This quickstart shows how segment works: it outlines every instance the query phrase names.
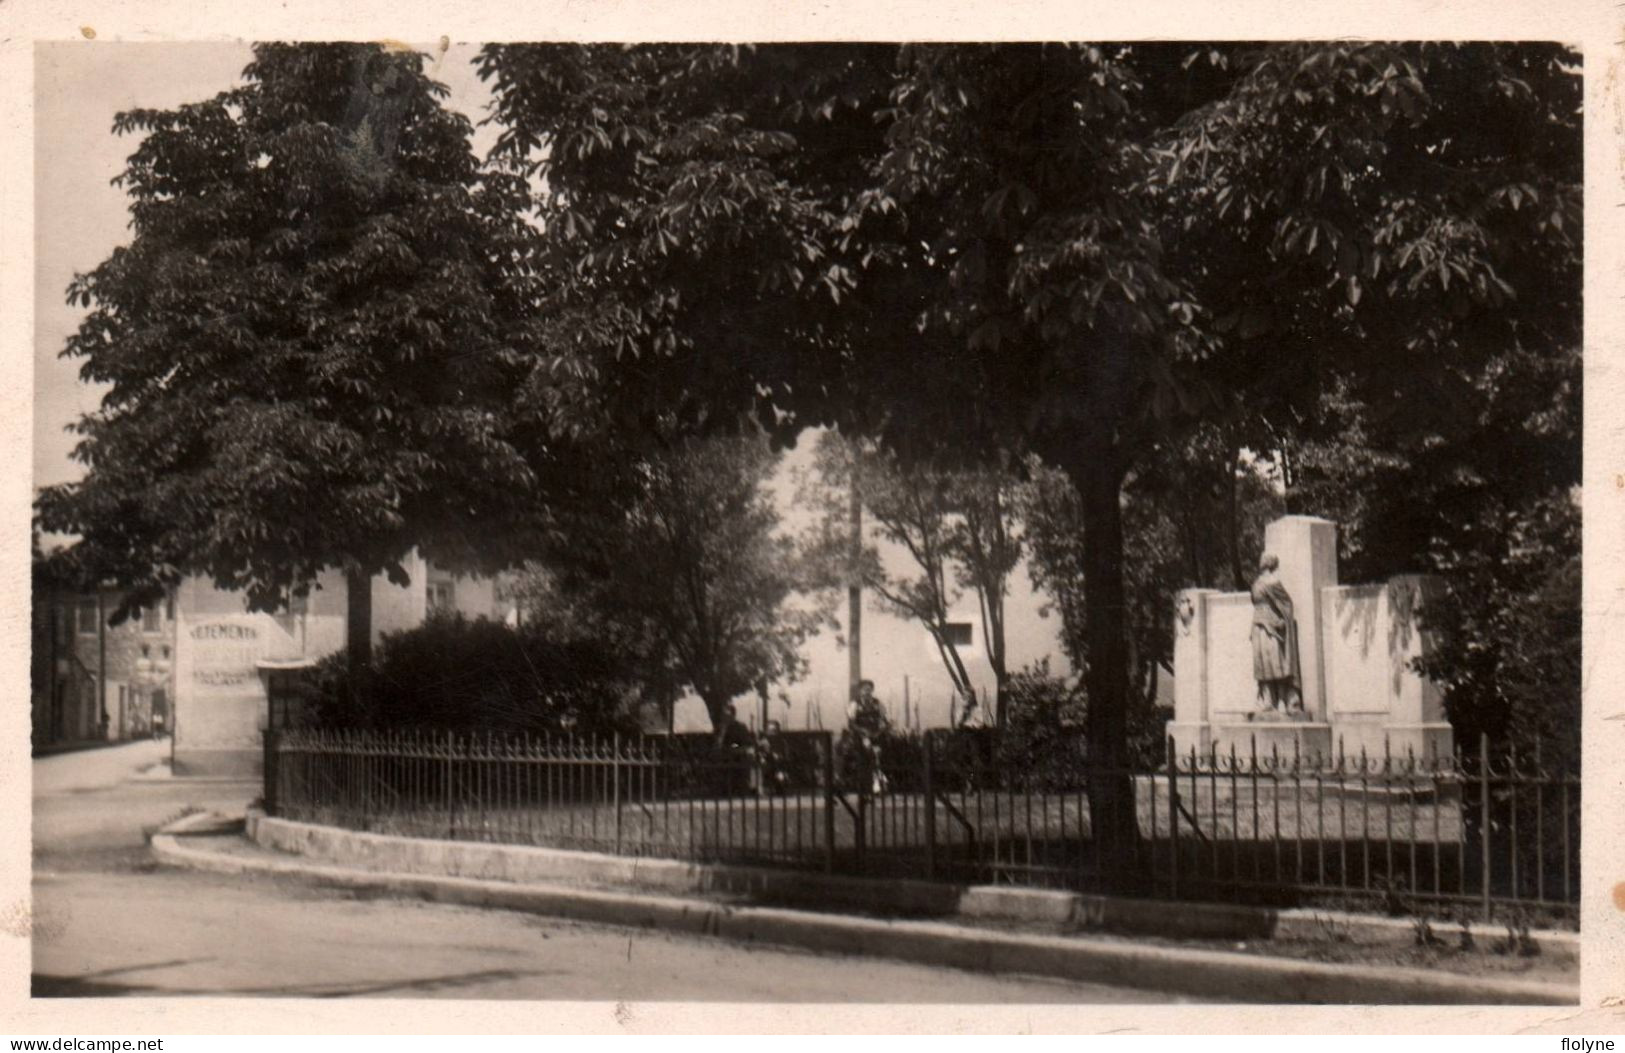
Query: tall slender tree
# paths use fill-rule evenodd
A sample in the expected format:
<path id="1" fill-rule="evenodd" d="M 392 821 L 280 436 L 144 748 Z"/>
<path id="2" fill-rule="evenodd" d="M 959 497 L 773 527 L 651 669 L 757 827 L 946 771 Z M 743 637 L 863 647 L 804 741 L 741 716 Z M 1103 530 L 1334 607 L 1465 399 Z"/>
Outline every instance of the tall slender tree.
<path id="1" fill-rule="evenodd" d="M 803 564 L 793 540 L 785 534 L 767 486 L 779 459 L 761 434 L 674 439 L 667 448 L 637 460 L 624 480 L 601 490 L 596 500 L 580 500 L 559 519 L 560 531 L 542 559 L 540 588 L 531 590 L 545 602 L 556 595 L 587 618 L 581 629 L 624 643 L 629 666 L 650 695 L 669 707 L 677 689 L 689 688 L 703 700 L 714 726 L 720 727 L 725 706 L 747 691 L 766 692 L 772 683 L 795 680 L 805 669 L 799 646 L 828 621 L 828 604 L 804 592 Z M 554 623 L 562 612 L 537 611 L 533 621 Z"/>
<path id="2" fill-rule="evenodd" d="M 837 432 L 820 435 L 812 468 L 799 479 L 797 502 L 815 517 L 804 544 L 809 559 L 822 567 L 822 584 L 831 587 L 854 580 L 876 600 L 880 608 L 919 623 L 930 636 L 956 694 L 968 706 L 977 705 L 975 685 L 954 635 L 955 612 L 967 590 L 975 595 L 995 685 L 991 715 L 1001 721 L 1004 686 L 1008 682 L 1004 614 L 1009 578 L 1022 554 L 1012 474 L 995 469 L 937 467 L 923 464 L 903 465 L 893 454 L 863 442 L 843 439 Z M 856 533 L 846 507 L 854 471 L 863 479 L 863 513 Z M 884 559 L 878 540 L 905 557 L 902 564 Z"/>
<path id="3" fill-rule="evenodd" d="M 188 572 L 246 592 L 254 608 L 273 609 L 325 567 L 342 568 L 350 587 L 349 650 L 362 668 L 371 650 L 370 578 L 379 571 L 404 581 L 403 560 L 414 547 L 452 566 L 492 568 L 513 556 L 504 539 L 524 535 L 553 462 L 540 417 L 514 395 L 529 373 L 523 348 L 537 297 L 529 267 L 528 191 L 520 175 L 481 165 L 470 149 L 471 124 L 442 105 L 447 90 L 425 76 L 423 55 L 368 45 L 258 45 L 239 85 L 193 105 L 119 113 L 112 130 L 140 140 L 117 182 L 129 193 L 132 239 L 68 289 L 68 299 L 89 310 L 63 354 L 81 360 L 84 379 L 111 385 L 99 409 L 78 422 L 83 480 L 43 491 L 38 506 L 46 529 L 78 535 L 81 563 L 118 578 L 141 604 Z"/>

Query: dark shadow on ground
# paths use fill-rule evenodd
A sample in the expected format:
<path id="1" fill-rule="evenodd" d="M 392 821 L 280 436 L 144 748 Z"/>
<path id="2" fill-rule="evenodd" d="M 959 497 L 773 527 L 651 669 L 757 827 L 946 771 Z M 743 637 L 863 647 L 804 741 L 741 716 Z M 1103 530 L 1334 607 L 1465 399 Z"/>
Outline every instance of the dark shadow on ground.
<path id="1" fill-rule="evenodd" d="M 31 991 L 34 998 L 79 998 L 135 996 L 223 996 L 333 998 L 373 996 L 393 996 L 410 997 L 530 977 L 561 974 L 559 970 L 491 970 L 375 982 L 297 983 L 270 986 L 202 988 L 109 980 L 102 977 L 184 963 L 177 962 L 138 966 L 75 977 L 33 973 Z"/>

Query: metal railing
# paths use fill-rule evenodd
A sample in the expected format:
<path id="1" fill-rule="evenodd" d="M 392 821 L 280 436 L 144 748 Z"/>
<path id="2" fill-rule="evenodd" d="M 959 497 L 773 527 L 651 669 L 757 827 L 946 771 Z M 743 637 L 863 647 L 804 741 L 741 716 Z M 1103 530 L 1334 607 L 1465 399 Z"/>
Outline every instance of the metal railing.
<path id="1" fill-rule="evenodd" d="M 1020 744 L 991 732 L 935 732 L 883 739 L 876 754 L 825 732 L 790 732 L 725 752 L 708 737 L 470 736 L 294 730 L 266 733 L 265 804 L 273 815 L 364 830 L 427 837 L 576 848 L 622 854 L 821 869 L 829 872 L 972 883 L 988 882 L 1274 905 L 1340 904 L 1403 913 L 1568 922 L 1578 913 L 1580 781 L 1576 773 L 1546 770 L 1536 754 L 1492 753 L 1486 741 L 1456 756 L 1344 756 L 1311 759 L 1247 752 L 1176 753 L 1170 741 L 1161 766 L 1093 765 L 1079 735 Z"/>

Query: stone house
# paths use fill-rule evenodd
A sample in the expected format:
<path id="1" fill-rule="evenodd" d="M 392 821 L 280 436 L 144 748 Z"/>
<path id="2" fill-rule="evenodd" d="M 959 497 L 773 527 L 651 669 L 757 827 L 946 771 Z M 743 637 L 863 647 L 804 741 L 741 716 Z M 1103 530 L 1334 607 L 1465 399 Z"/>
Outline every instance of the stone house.
<path id="1" fill-rule="evenodd" d="M 31 683 L 32 741 L 35 748 L 70 742 L 129 739 L 162 732 L 169 727 L 175 691 L 176 610 L 174 594 L 117 625 L 108 624 L 123 597 L 118 591 L 85 592 L 47 587 L 36 590 L 31 607 Z"/>

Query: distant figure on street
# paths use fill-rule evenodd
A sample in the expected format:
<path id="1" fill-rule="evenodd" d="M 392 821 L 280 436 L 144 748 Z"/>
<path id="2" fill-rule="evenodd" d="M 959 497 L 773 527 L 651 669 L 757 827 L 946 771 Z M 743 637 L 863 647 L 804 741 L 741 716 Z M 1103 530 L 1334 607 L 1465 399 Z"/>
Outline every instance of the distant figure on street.
<path id="1" fill-rule="evenodd" d="M 1297 686 L 1299 674 L 1298 638 L 1291 597 L 1277 575 L 1279 561 L 1273 554 L 1265 553 L 1260 562 L 1260 572 L 1252 585 L 1250 594 L 1254 612 L 1251 633 L 1254 673 L 1258 686 L 1259 709 L 1266 712 L 1302 712 L 1302 698 Z"/>
<path id="2" fill-rule="evenodd" d="M 890 732 L 890 723 L 882 706 L 875 696 L 873 680 L 860 680 L 847 709 L 847 728 L 842 732 L 841 750 L 847 783 L 858 788 L 860 792 L 878 794 L 885 793 L 887 780 L 881 768 L 880 755 L 880 739 Z"/>
<path id="3" fill-rule="evenodd" d="M 769 720 L 766 724 L 765 731 L 756 743 L 761 794 L 766 795 L 782 796 L 787 792 L 789 780 L 788 776 L 786 744 L 783 737 L 782 726 L 778 720 Z"/>
<path id="4" fill-rule="evenodd" d="M 716 745 L 726 772 L 725 782 L 728 794 L 746 794 L 749 790 L 751 767 L 755 743 L 750 730 L 738 719 L 736 707 L 730 702 L 725 707 L 717 732 Z"/>

